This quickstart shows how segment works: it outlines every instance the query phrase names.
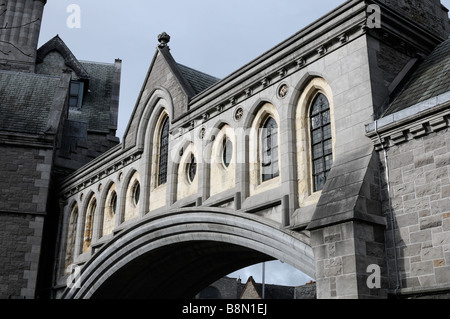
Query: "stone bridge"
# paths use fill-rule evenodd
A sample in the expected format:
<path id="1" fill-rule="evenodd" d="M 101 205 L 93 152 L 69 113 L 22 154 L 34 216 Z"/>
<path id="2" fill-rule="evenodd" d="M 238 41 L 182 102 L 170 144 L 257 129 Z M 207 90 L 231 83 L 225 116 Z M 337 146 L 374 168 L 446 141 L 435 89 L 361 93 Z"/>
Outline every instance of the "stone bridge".
<path id="1" fill-rule="evenodd" d="M 279 224 L 263 218 L 236 212 L 230 209 L 212 208 L 184 208 L 147 217 L 121 232 L 99 249 L 85 265 L 77 278 L 73 289 L 67 289 L 61 297 L 66 298 L 184 298 L 194 295 L 203 288 L 217 279 L 241 267 L 276 258 L 288 263 L 314 277 L 314 260 L 308 237 L 299 233 L 280 229 Z"/>
<path id="2" fill-rule="evenodd" d="M 366 134 L 366 127 L 379 115 L 392 90 L 408 74 L 418 55 L 428 55 L 441 39 L 423 31 L 419 25 L 399 21 L 396 10 L 383 1 L 376 1 L 382 10 L 383 24 L 378 27 L 369 27 L 367 21 L 370 16 L 366 1 L 352 0 L 344 3 L 336 9 L 238 70 L 221 80 L 177 63 L 169 49 L 170 36 L 162 32 L 159 43 L 121 143 L 66 178 L 60 185 L 61 215 L 58 258 L 54 286 L 57 298 L 154 298 L 191 297 L 208 284 L 237 269 L 266 260 L 278 259 L 291 265 L 317 280 L 317 298 L 385 297 L 397 270 L 392 270 L 390 278 L 386 267 L 392 264 L 389 243 L 385 243 L 388 209 L 382 198 L 386 182 L 380 172 L 381 163 L 372 141 Z M 382 288 L 371 289 L 366 283 L 369 265 L 380 265 Z M 443 7 L 433 0 L 440 15 Z"/>

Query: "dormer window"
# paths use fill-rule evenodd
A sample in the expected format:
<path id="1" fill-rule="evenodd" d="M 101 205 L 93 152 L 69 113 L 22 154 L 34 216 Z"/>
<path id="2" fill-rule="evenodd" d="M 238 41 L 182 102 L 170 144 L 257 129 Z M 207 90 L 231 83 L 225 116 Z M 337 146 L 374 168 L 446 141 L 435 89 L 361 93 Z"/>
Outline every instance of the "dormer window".
<path id="1" fill-rule="evenodd" d="M 71 81 L 70 88 L 69 103 L 69 107 L 74 108 L 81 108 L 82 104 L 84 87 L 84 83 L 79 81 Z"/>

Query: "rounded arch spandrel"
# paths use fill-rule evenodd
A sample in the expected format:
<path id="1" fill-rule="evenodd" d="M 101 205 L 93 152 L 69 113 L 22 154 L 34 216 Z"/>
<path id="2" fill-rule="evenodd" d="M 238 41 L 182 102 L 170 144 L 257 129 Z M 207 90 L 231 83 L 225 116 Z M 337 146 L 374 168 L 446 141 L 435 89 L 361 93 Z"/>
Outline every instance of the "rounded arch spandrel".
<path id="1" fill-rule="evenodd" d="M 229 210 L 214 208 L 205 209 L 195 208 L 187 208 L 159 214 L 140 222 L 134 227 L 118 234 L 113 240 L 100 249 L 92 259 L 87 262 L 81 273 L 81 288 L 77 290 L 67 289 L 62 298 L 91 298 L 100 287 L 106 283 L 120 269 L 126 269 L 127 265 L 151 253 L 162 251 L 164 247 L 169 247 L 175 244 L 190 243 L 212 242 L 218 244 L 222 243 L 244 248 L 249 252 L 253 251 L 268 256 L 267 259 L 278 259 L 291 265 L 308 275 L 314 278 L 315 268 L 314 258 L 308 237 L 299 233 L 280 229 L 278 224 L 255 216 L 250 216 Z M 174 261 L 165 255 L 166 266 L 170 268 Z M 208 255 L 215 254 L 214 250 L 201 252 Z M 220 269 L 220 265 L 215 265 Z"/>

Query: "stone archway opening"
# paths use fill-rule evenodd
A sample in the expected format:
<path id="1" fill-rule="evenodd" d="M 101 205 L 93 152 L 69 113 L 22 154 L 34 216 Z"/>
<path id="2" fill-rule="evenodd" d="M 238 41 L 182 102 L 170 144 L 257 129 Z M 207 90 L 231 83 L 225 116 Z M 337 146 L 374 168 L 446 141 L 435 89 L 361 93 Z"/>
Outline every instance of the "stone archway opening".
<path id="1" fill-rule="evenodd" d="M 201 208 L 197 207 L 180 209 L 151 216 L 117 233 L 111 240 L 94 252 L 93 257 L 84 264 L 77 281 L 78 287 L 68 287 L 62 295 L 63 299 L 94 298 L 149 298 L 154 299 L 191 298 L 203 288 L 233 271 L 255 264 L 276 259 L 282 260 L 310 276 L 315 274 L 314 259 L 308 235 L 280 228 L 279 224 L 259 216 L 236 212 L 220 208 Z"/>
<path id="2" fill-rule="evenodd" d="M 233 244 L 213 241 L 193 241 L 175 244 L 157 249 L 135 259 L 117 271 L 102 284 L 91 297 L 95 299 L 184 299 L 193 298 L 199 291 L 215 281 L 236 270 L 255 264 L 276 259 L 275 258 L 251 249 Z"/>

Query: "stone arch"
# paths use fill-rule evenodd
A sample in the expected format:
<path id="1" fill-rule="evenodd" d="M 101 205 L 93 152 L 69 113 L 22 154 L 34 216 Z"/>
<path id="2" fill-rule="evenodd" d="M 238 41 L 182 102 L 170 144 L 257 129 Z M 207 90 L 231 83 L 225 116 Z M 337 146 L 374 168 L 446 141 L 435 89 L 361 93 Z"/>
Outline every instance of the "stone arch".
<path id="1" fill-rule="evenodd" d="M 76 244 L 78 225 L 79 221 L 80 211 L 78 203 L 76 199 L 72 199 L 71 203 L 66 207 L 68 207 L 67 216 L 67 221 L 64 233 L 64 241 L 65 239 L 64 246 L 65 247 L 64 254 L 64 274 L 68 271 L 70 265 L 74 263 L 76 248 Z"/>
<path id="2" fill-rule="evenodd" d="M 234 129 L 227 122 L 220 121 L 215 127 L 211 135 L 206 153 L 209 158 L 209 170 L 208 183 L 209 195 L 213 196 L 227 190 L 231 189 L 235 187 L 236 179 L 237 146 L 237 140 Z M 226 166 L 223 160 L 224 142 L 225 139 L 230 141 L 232 146 L 230 163 Z M 221 181 L 219 182 L 213 182 L 213 178 L 216 181 Z M 214 140 L 210 139 L 214 136 Z"/>
<path id="3" fill-rule="evenodd" d="M 141 203 L 142 201 L 142 193 L 143 191 L 141 183 L 140 175 L 138 171 L 132 168 L 128 174 L 125 180 L 123 189 L 124 195 L 122 196 L 123 204 L 123 209 L 124 213 L 123 218 L 123 222 L 139 217 Z M 139 194 L 137 195 L 137 191 Z M 136 188 L 139 187 L 139 189 Z M 135 197 L 138 196 L 138 198 Z"/>
<path id="4" fill-rule="evenodd" d="M 314 192 L 312 185 L 311 141 L 310 130 L 310 118 L 309 114 L 311 105 L 318 93 L 324 94 L 327 98 L 330 104 L 331 122 L 331 129 L 333 145 L 333 155 L 334 153 L 334 145 L 336 140 L 335 135 L 334 110 L 333 95 L 331 87 L 323 77 L 317 77 L 309 76 L 304 78 L 306 82 L 298 85 L 301 89 L 295 108 L 295 133 L 297 148 L 296 158 L 297 162 L 298 196 L 299 206 L 305 206 L 316 203 L 320 197 L 321 191 Z"/>
<path id="5" fill-rule="evenodd" d="M 251 128 L 257 113 L 262 106 L 268 103 L 272 105 L 276 108 L 276 104 L 272 101 L 270 99 L 264 98 L 258 98 L 247 111 L 244 117 L 243 126 L 245 130 L 247 130 Z"/>
<path id="6" fill-rule="evenodd" d="M 137 129 L 136 145 L 140 149 L 144 149 L 145 145 L 151 145 L 154 132 L 151 128 L 154 128 L 162 110 L 164 109 L 167 113 L 170 119 L 173 120 L 173 102 L 170 93 L 166 89 L 161 87 L 154 90 L 150 96 L 145 104 L 145 108 L 141 115 Z"/>
<path id="7" fill-rule="evenodd" d="M 277 133 L 278 151 L 278 158 L 281 159 L 281 137 L 280 130 L 281 124 L 279 113 L 275 105 L 268 102 L 260 102 L 252 113 L 255 114 L 249 118 L 251 118 L 251 123 L 249 123 L 249 136 L 248 153 L 249 163 L 248 161 L 250 175 L 249 178 L 249 195 L 251 196 L 271 189 L 281 185 L 281 174 L 274 178 L 267 181 L 262 181 L 261 174 L 261 158 L 262 154 L 261 143 L 261 134 L 263 125 L 270 117 L 274 119 L 277 124 L 278 134 Z M 278 167 L 279 171 L 281 172 L 281 167 Z"/>
<path id="8" fill-rule="evenodd" d="M 168 176 L 168 162 L 166 169 L 167 171 L 166 182 L 161 184 L 158 183 L 159 177 L 160 161 L 160 139 L 162 127 L 166 120 L 169 121 L 169 131 L 170 129 L 170 125 L 171 117 L 166 108 L 162 107 L 162 106 L 155 110 L 154 116 L 150 121 L 148 130 L 149 134 L 148 139 L 151 143 L 146 156 L 149 164 L 144 168 L 148 173 L 144 172 L 144 176 L 151 176 L 147 180 L 147 184 L 143 190 L 144 190 L 148 197 L 152 197 L 148 204 L 148 209 L 151 211 L 166 205 L 166 199 Z M 169 144 L 170 142 L 170 135 L 169 137 Z"/>
<path id="9" fill-rule="evenodd" d="M 90 191 L 86 198 L 85 202 L 83 206 L 82 212 L 81 226 L 77 236 L 79 239 L 80 255 L 89 251 L 94 240 L 94 231 L 95 223 L 98 207 L 97 197 L 94 191 Z"/>
<path id="10" fill-rule="evenodd" d="M 315 267 L 314 258 L 308 237 L 301 233 L 280 229 L 279 224 L 260 217 L 219 208 L 184 208 L 158 214 L 141 221 L 133 227 L 117 234 L 112 241 L 107 243 L 85 264 L 80 275 L 80 289 L 66 289 L 61 298 L 80 298 L 188 298 L 204 287 L 226 274 L 253 263 L 275 259 L 288 263 L 311 277 L 315 277 Z M 173 289 L 168 280 L 173 280 L 177 285 L 177 289 Z M 121 280 L 127 273 L 126 280 Z M 187 271 L 191 276 L 186 276 Z"/>
<path id="11" fill-rule="evenodd" d="M 179 161 L 177 165 L 175 165 L 176 169 L 176 201 L 184 199 L 198 193 L 199 185 L 199 179 L 200 172 L 198 163 L 201 163 L 202 157 L 201 159 L 202 154 L 198 152 L 196 147 L 193 142 L 189 142 L 183 149 L 182 155 L 179 155 Z M 191 161 L 193 158 L 195 159 L 197 168 L 194 178 L 191 181 L 189 178 L 189 169 Z"/>

